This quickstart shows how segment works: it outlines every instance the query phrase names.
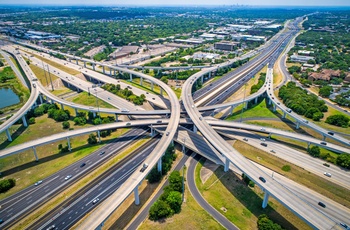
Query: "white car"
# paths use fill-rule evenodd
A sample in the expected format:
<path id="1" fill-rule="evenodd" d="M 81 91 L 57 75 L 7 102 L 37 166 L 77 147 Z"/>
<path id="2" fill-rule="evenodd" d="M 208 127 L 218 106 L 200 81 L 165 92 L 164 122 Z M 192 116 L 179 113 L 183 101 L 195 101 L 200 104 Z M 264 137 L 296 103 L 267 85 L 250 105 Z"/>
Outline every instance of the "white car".
<path id="1" fill-rule="evenodd" d="M 73 176 L 71 175 L 67 175 L 65 178 L 65 180 L 67 180 L 71 178 Z"/>
<path id="2" fill-rule="evenodd" d="M 36 186 L 41 184 L 42 183 L 41 179 L 40 181 L 37 181 L 34 185 Z"/>
<path id="3" fill-rule="evenodd" d="M 332 176 L 331 173 L 325 172 L 324 171 L 324 175 L 330 177 Z"/>
<path id="4" fill-rule="evenodd" d="M 92 202 L 92 204 L 96 204 L 99 200 L 99 198 L 95 198 Z"/>

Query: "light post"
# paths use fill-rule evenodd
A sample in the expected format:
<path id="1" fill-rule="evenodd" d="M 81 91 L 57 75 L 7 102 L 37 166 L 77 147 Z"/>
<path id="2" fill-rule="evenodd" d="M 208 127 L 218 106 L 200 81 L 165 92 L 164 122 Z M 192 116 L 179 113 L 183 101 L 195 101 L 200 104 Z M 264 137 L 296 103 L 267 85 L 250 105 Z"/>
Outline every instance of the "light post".
<path id="1" fill-rule="evenodd" d="M 183 167 L 182 185 L 182 203 L 184 200 L 184 192 L 185 188 L 184 183 L 185 169 L 185 164 Z M 184 137 L 183 142 L 183 147 L 184 145 L 183 150 L 183 154 L 185 154 L 185 147 L 186 137 Z"/>
<path id="2" fill-rule="evenodd" d="M 242 103 L 243 107 L 241 112 L 240 121 L 241 123 L 242 121 L 243 113 L 245 105 L 244 107 L 244 105 L 245 101 L 244 103 L 245 100 L 246 88 L 247 83 L 245 83 L 244 88 L 244 95 Z"/>

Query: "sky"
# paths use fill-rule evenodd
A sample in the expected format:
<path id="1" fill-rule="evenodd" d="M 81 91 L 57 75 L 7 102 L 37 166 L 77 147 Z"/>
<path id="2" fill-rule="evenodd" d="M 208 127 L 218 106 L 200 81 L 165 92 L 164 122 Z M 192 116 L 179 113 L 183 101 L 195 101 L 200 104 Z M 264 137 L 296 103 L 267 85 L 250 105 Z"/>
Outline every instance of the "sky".
<path id="1" fill-rule="evenodd" d="M 232 5 L 236 4 L 253 5 L 275 5 L 282 6 L 280 5 L 293 6 L 350 6 L 350 0 L 174 0 L 170 1 L 158 0 L 97 0 L 56 0 L 0 0 L 0 5 L 7 4 L 5 5 L 12 4 L 42 4 L 49 5 L 47 4 L 58 5 L 127 5 L 138 5 L 142 6 L 147 5 Z"/>

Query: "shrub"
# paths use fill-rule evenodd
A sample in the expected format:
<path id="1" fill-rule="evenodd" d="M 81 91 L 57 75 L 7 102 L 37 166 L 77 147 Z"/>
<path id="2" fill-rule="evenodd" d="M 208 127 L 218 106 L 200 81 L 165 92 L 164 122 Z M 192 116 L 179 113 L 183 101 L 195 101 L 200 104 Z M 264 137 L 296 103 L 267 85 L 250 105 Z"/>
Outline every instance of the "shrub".
<path id="1" fill-rule="evenodd" d="M 4 193 L 6 192 L 16 185 L 16 183 L 15 179 L 9 178 L 11 179 L 5 179 L 0 181 L 0 193 Z"/>
<path id="2" fill-rule="evenodd" d="M 35 124 L 35 118 L 33 117 L 32 116 L 29 120 L 29 124 Z"/>
<path id="3" fill-rule="evenodd" d="M 70 123 L 67 121 L 65 121 L 62 123 L 63 129 L 69 129 L 70 127 Z"/>
<path id="4" fill-rule="evenodd" d="M 291 168 L 290 165 L 284 165 L 282 168 L 283 171 L 288 172 L 292 169 Z"/>

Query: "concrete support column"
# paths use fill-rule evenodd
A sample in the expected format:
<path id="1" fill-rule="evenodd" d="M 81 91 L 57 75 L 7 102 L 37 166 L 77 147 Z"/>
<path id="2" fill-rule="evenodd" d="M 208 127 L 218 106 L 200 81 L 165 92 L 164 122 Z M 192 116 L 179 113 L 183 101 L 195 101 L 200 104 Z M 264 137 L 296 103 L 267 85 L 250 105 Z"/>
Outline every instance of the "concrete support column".
<path id="1" fill-rule="evenodd" d="M 114 68 L 114 76 L 116 76 L 116 70 Z"/>
<path id="2" fill-rule="evenodd" d="M 154 135 L 154 129 L 152 125 L 151 128 L 151 132 L 150 136 L 153 137 Z"/>
<path id="3" fill-rule="evenodd" d="M 96 115 L 96 112 L 93 112 L 93 116 L 95 119 Z"/>
<path id="4" fill-rule="evenodd" d="M 77 58 L 76 61 L 76 65 L 79 65 L 78 60 Z"/>
<path id="5" fill-rule="evenodd" d="M 161 157 L 158 161 L 157 166 L 157 168 L 158 172 L 162 172 L 162 159 Z"/>
<path id="6" fill-rule="evenodd" d="M 143 86 L 143 77 L 140 77 L 140 85 Z"/>
<path id="7" fill-rule="evenodd" d="M 61 102 L 60 106 L 61 104 L 61 109 L 64 110 L 64 106 Z"/>
<path id="8" fill-rule="evenodd" d="M 196 133 L 197 133 L 197 128 L 194 124 L 193 126 L 193 132 Z"/>
<path id="9" fill-rule="evenodd" d="M 247 109 L 248 107 L 248 102 L 245 102 L 244 105 L 244 109 Z"/>
<path id="10" fill-rule="evenodd" d="M 71 148 L 70 141 L 69 137 L 67 137 L 68 150 L 71 151 Z"/>
<path id="11" fill-rule="evenodd" d="M 160 95 L 163 96 L 163 90 L 164 89 L 160 88 Z"/>
<path id="12" fill-rule="evenodd" d="M 185 153 L 186 148 L 184 144 L 182 144 L 182 152 Z"/>
<path id="13" fill-rule="evenodd" d="M 26 128 L 28 125 L 24 114 L 22 117 L 23 124 Z"/>
<path id="14" fill-rule="evenodd" d="M 283 114 L 282 118 L 286 118 L 286 112 L 283 112 Z"/>
<path id="15" fill-rule="evenodd" d="M 273 112 L 276 112 L 277 107 L 276 104 L 273 104 Z"/>
<path id="16" fill-rule="evenodd" d="M 89 78 L 91 83 L 92 79 L 91 76 Z"/>
<path id="17" fill-rule="evenodd" d="M 228 172 L 229 170 L 230 161 L 229 160 L 226 156 L 225 158 L 225 161 L 224 172 Z"/>
<path id="18" fill-rule="evenodd" d="M 43 104 L 43 99 L 41 93 L 39 96 L 40 103 Z"/>
<path id="19" fill-rule="evenodd" d="M 98 130 L 97 134 L 98 132 L 98 141 L 100 144 L 101 140 L 100 135 L 100 131 Z"/>
<path id="20" fill-rule="evenodd" d="M 86 61 L 84 61 L 84 68 L 86 68 Z"/>
<path id="21" fill-rule="evenodd" d="M 202 74 L 201 78 L 201 82 L 203 85 L 204 81 L 204 76 Z"/>
<path id="22" fill-rule="evenodd" d="M 268 136 L 269 139 L 271 139 L 271 135 L 273 134 L 269 133 Z"/>
<path id="23" fill-rule="evenodd" d="M 118 114 L 115 114 L 116 118 L 116 122 L 118 122 Z"/>
<path id="24" fill-rule="evenodd" d="M 210 79 L 212 74 L 213 73 L 209 72 L 208 77 Z"/>
<path id="25" fill-rule="evenodd" d="M 232 115 L 235 108 L 233 105 L 231 106 L 230 107 L 230 111 L 229 115 Z"/>
<path id="26" fill-rule="evenodd" d="M 12 139 L 9 129 L 6 129 L 6 134 L 9 142 L 10 141 L 11 143 Z"/>
<path id="27" fill-rule="evenodd" d="M 151 89 L 153 92 L 154 88 L 154 84 L 151 80 Z"/>
<path id="28" fill-rule="evenodd" d="M 268 203 L 269 193 L 266 191 L 265 191 L 263 203 L 262 204 L 262 208 L 266 208 Z"/>
<path id="29" fill-rule="evenodd" d="M 105 66 L 102 66 L 103 72 L 104 75 L 105 73 Z"/>
<path id="30" fill-rule="evenodd" d="M 299 129 L 300 127 L 300 122 L 298 120 L 296 123 L 296 129 Z"/>
<path id="31" fill-rule="evenodd" d="M 309 141 L 307 144 L 307 150 L 309 150 L 311 143 Z"/>
<path id="32" fill-rule="evenodd" d="M 272 102 L 271 99 L 268 99 L 268 105 L 271 105 Z"/>
<path id="33" fill-rule="evenodd" d="M 75 108 L 75 115 L 78 116 L 78 110 L 79 109 Z"/>
<path id="34" fill-rule="evenodd" d="M 135 201 L 135 205 L 139 205 L 140 203 L 139 193 L 138 190 L 138 186 L 134 188 L 134 193 Z"/>
<path id="35" fill-rule="evenodd" d="M 256 97 L 254 102 L 256 105 L 258 101 L 258 97 Z"/>
<path id="36" fill-rule="evenodd" d="M 112 76 L 112 71 L 113 70 L 109 69 L 109 75 Z"/>
<path id="37" fill-rule="evenodd" d="M 36 152 L 36 148 L 34 146 L 32 147 L 33 151 L 36 161 L 38 161 L 39 160 Z"/>
<path id="38" fill-rule="evenodd" d="M 96 64 L 92 63 L 93 70 L 95 71 L 95 65 Z"/>
<path id="39" fill-rule="evenodd" d="M 132 82 L 132 74 L 130 72 L 130 82 Z"/>
<path id="40" fill-rule="evenodd" d="M 321 140 L 325 141 L 326 139 L 326 137 L 323 133 L 322 136 L 323 134 L 323 139 Z"/>

